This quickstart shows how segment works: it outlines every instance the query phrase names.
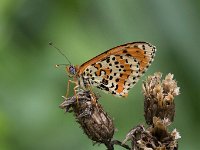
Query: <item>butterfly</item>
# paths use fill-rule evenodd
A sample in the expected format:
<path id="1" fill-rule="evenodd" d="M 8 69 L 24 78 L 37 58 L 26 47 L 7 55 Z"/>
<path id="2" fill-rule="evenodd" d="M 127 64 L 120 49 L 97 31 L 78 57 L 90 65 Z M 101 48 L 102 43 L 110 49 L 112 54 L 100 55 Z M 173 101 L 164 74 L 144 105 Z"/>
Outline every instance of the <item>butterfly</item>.
<path id="1" fill-rule="evenodd" d="M 69 76 L 74 78 L 68 81 L 68 85 L 66 97 L 68 96 L 69 90 L 69 86 L 70 82 L 75 83 L 74 91 L 79 88 L 86 90 L 91 90 L 91 87 L 96 87 L 107 93 L 110 93 L 115 96 L 124 97 L 128 96 L 129 91 L 136 83 L 139 79 L 145 72 L 151 64 L 154 58 L 156 50 L 156 47 L 146 42 L 134 42 L 130 43 L 127 43 L 110 49 L 93 58 L 79 66 L 71 65 L 73 64 L 66 65 L 66 70 Z"/>

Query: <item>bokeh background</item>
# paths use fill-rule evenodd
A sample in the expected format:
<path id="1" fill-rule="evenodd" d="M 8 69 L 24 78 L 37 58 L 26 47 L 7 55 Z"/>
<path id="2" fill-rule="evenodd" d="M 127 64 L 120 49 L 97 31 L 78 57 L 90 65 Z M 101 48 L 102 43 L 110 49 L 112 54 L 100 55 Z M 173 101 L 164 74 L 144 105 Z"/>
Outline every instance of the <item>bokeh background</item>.
<path id="1" fill-rule="evenodd" d="M 174 74 L 179 86 L 181 87 L 181 95 L 176 98 L 176 117 L 171 129 L 176 128 L 180 132 L 182 137 L 179 142 L 179 150 L 198 150 L 200 146 L 199 138 L 200 132 L 199 128 L 200 124 L 200 58 L 200 28 L 200 1 L 196 0 L 139 0 L 61 0 L 57 1 L 49 0 L 1 0 L 0 5 L 0 113 L 0 150 L 47 150 L 64 149 L 68 150 L 72 149 L 77 150 L 105 150 L 104 145 L 97 145 L 93 146 L 91 141 L 83 133 L 76 122 L 72 114 L 65 114 L 58 106 L 62 101 L 61 96 L 65 94 L 67 82 L 68 78 L 64 68 L 55 68 L 54 64 L 67 63 L 66 59 L 54 49 L 48 45 L 49 40 L 53 42 L 65 53 L 72 63 L 79 65 L 106 50 L 121 44 L 134 41 L 147 41 L 156 46 L 158 50 L 156 54 L 155 60 L 140 82 L 130 91 L 129 96 L 126 100 L 114 97 L 103 93 L 97 90 L 102 95 L 101 102 L 105 109 L 114 119 L 115 125 L 118 130 L 115 134 L 116 139 L 122 140 L 130 129 L 140 123 L 144 123 L 143 110 L 143 99 L 141 85 L 146 76 L 158 71 L 162 72 L 165 75 L 170 72 Z M 117 150 L 123 149 L 116 146 Z"/>

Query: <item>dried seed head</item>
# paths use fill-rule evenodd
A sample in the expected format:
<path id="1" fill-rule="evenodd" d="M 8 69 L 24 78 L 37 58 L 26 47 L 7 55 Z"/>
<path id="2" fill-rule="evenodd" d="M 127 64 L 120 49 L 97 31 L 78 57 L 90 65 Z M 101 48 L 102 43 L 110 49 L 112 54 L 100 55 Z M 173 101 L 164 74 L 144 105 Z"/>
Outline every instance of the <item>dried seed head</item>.
<path id="1" fill-rule="evenodd" d="M 129 140 L 131 141 L 132 145 L 132 146 L 131 150 L 177 150 L 178 148 L 177 139 L 181 138 L 180 137 L 179 133 L 175 130 L 174 129 L 171 133 L 167 131 L 167 126 L 171 125 L 169 119 L 166 119 L 162 120 L 158 118 L 154 117 L 153 122 L 153 126 L 150 127 L 146 129 L 141 125 L 138 126 L 134 128 L 127 134 L 126 138 L 123 143 L 124 143 Z"/>
<path id="2" fill-rule="evenodd" d="M 79 91 L 76 96 L 75 96 L 68 98 L 63 97 L 64 101 L 60 106 L 61 109 L 65 109 L 66 112 L 74 112 L 74 114 L 78 122 L 86 135 L 92 140 L 96 142 L 103 143 L 106 145 L 108 145 L 113 137 L 114 131 L 114 126 L 113 121 L 103 109 L 101 105 L 98 102 L 98 97 L 95 96 L 88 91 Z"/>
<path id="3" fill-rule="evenodd" d="M 145 97 L 144 103 L 144 107 L 145 117 L 146 123 L 150 125 L 153 124 L 153 118 L 154 116 L 158 117 L 162 119 L 167 118 L 171 121 L 173 121 L 175 112 L 175 108 L 174 97 L 178 95 L 179 95 L 179 87 L 177 87 L 177 84 L 175 80 L 173 80 L 173 74 L 170 74 L 170 73 L 166 76 L 164 80 L 161 81 L 162 74 L 160 73 L 156 73 L 152 76 L 149 76 L 146 81 L 143 82 L 143 93 Z"/>

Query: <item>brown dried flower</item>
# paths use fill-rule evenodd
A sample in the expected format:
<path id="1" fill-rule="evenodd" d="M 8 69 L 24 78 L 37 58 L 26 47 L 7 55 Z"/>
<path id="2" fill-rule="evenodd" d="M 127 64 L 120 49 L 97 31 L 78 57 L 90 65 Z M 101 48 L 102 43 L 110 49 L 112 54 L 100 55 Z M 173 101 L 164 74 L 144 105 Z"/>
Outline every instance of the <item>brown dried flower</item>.
<path id="1" fill-rule="evenodd" d="M 98 102 L 98 97 L 95 96 L 88 91 L 79 91 L 76 96 L 75 96 L 68 98 L 63 97 L 65 101 L 61 103 L 59 107 L 62 109 L 65 109 L 66 112 L 74 112 L 75 118 L 76 116 L 77 121 L 81 126 L 85 134 L 92 140 L 99 143 L 103 143 L 108 147 L 113 137 L 114 131 L 114 126 L 113 121 L 103 109 L 101 105 Z"/>
<path id="2" fill-rule="evenodd" d="M 139 125 L 131 130 L 127 135 L 125 140 L 122 142 L 124 143 L 129 140 L 131 140 L 132 145 L 132 149 L 130 150 L 177 150 L 178 148 L 177 140 L 181 137 L 180 136 L 176 129 L 171 132 L 171 133 L 167 131 L 167 126 L 171 125 L 169 119 L 166 119 L 162 120 L 158 118 L 154 117 L 153 122 L 153 126 L 150 127 L 146 129 L 141 125 Z"/>
<path id="3" fill-rule="evenodd" d="M 172 122 L 174 118 L 175 112 L 175 108 L 174 97 L 178 95 L 179 95 L 179 87 L 177 87 L 177 83 L 176 82 L 173 78 L 173 74 L 170 74 L 170 73 L 166 76 L 164 80 L 161 81 L 162 74 L 160 73 L 156 73 L 152 76 L 149 76 L 145 82 L 143 84 L 143 93 L 145 97 L 144 106 L 145 117 L 146 123 L 150 125 L 153 124 L 153 117 L 158 117 L 162 119 L 167 118 Z"/>

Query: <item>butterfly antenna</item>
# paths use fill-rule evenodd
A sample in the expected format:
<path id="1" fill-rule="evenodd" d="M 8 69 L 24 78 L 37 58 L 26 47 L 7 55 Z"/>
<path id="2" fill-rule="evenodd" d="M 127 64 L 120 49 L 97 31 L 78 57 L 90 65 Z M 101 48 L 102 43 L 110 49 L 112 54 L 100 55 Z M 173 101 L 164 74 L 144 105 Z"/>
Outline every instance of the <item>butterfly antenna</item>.
<path id="1" fill-rule="evenodd" d="M 61 66 L 67 66 L 69 64 L 56 64 L 55 67 L 57 68 Z"/>
<path id="2" fill-rule="evenodd" d="M 67 57 L 60 49 L 55 46 L 54 45 L 52 42 L 49 42 L 49 45 L 53 47 L 57 50 L 58 50 L 58 52 L 66 58 L 70 65 L 71 65 L 71 63 L 69 59 Z"/>

